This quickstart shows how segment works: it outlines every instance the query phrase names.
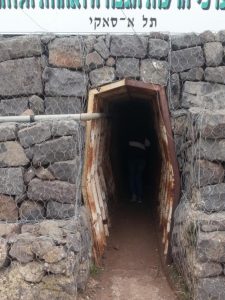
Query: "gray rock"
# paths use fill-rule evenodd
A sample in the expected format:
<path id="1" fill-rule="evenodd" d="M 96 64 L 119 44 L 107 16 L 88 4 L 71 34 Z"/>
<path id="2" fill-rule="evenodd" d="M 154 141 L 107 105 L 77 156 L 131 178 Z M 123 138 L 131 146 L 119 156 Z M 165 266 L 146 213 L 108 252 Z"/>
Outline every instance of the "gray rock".
<path id="1" fill-rule="evenodd" d="M 68 136 L 70 137 L 60 137 L 60 138 L 45 142 L 41 144 L 36 144 L 33 149 L 34 154 L 33 155 L 33 163 L 35 166 L 40 164 L 45 165 L 49 163 L 51 163 L 59 161 L 70 160 L 77 156 L 77 145 L 74 139 L 75 138 Z"/>
<path id="2" fill-rule="evenodd" d="M 35 144 L 43 142 L 51 138 L 51 129 L 49 124 L 44 122 L 42 123 L 38 123 L 32 126 L 28 126 L 27 128 L 22 129 L 18 131 L 18 137 L 21 144 L 24 148 L 30 147 L 31 146 Z"/>
<path id="3" fill-rule="evenodd" d="M 56 263 L 67 257 L 67 254 L 65 250 L 64 246 L 53 246 L 49 249 L 50 250 L 43 255 L 43 259 L 48 263 Z"/>
<path id="4" fill-rule="evenodd" d="M 94 47 L 94 45 L 96 42 L 96 36 L 92 35 L 86 35 L 88 36 L 84 36 L 83 38 L 85 53 L 91 53 L 89 52 L 93 51 Z"/>
<path id="5" fill-rule="evenodd" d="M 170 37 L 170 34 L 161 32 L 149 32 L 149 37 L 152 39 L 159 39 L 163 40 L 168 41 Z"/>
<path id="6" fill-rule="evenodd" d="M 221 231 L 225 231 L 225 212 L 216 212 L 212 214 L 205 213 L 201 212 L 198 212 L 196 218 L 194 218 L 198 221 L 199 227 L 203 232 L 210 232 Z"/>
<path id="7" fill-rule="evenodd" d="M 83 65 L 83 41 L 78 36 L 76 37 L 67 37 L 57 38 L 48 45 L 49 53 L 49 63 L 52 65 L 59 67 L 72 68 L 77 69 L 82 67 Z"/>
<path id="8" fill-rule="evenodd" d="M 150 39 L 149 42 L 149 48 L 148 53 L 150 57 L 150 58 L 154 58 L 159 59 L 167 57 L 169 52 L 169 43 L 167 41 L 160 39 Z"/>
<path id="9" fill-rule="evenodd" d="M 42 48 L 40 38 L 41 37 L 33 35 L 31 36 L 22 36 L 10 38 L 5 39 L 0 41 L 0 62 L 13 59 L 21 58 L 23 57 L 40 56 L 42 52 Z"/>
<path id="10" fill-rule="evenodd" d="M 198 47 L 189 48 L 181 50 L 173 51 L 171 53 L 171 70 L 174 72 L 180 72 L 196 67 L 200 67 L 204 65 L 205 61 L 204 55 L 201 47 L 197 46 Z"/>
<path id="11" fill-rule="evenodd" d="M 207 67 L 205 70 L 205 79 L 206 81 L 220 83 L 225 84 L 225 66 L 221 66 L 219 67 L 214 67 L 216 68 L 211 67 Z"/>
<path id="12" fill-rule="evenodd" d="M 193 190 L 192 201 L 195 207 L 198 209 L 208 212 L 212 213 L 213 212 L 218 212 L 224 210 L 225 210 L 225 185 L 224 183 L 220 183 L 218 184 L 205 186 L 200 188 L 201 189 L 195 189 Z"/>
<path id="13" fill-rule="evenodd" d="M 168 90 L 167 92 L 169 96 L 169 104 L 171 109 L 173 110 L 179 108 L 180 104 L 180 89 L 181 91 L 180 84 L 179 75 L 175 73 L 171 75 L 170 80 L 168 86 Z"/>
<path id="14" fill-rule="evenodd" d="M 25 193 L 15 196 L 15 201 L 17 205 L 21 203 L 22 202 L 27 199 L 27 195 L 28 194 Z"/>
<path id="15" fill-rule="evenodd" d="M 39 203 L 31 201 L 23 201 L 19 209 L 19 215 L 21 220 L 36 220 L 43 219 L 45 216 L 45 210 L 43 205 Z"/>
<path id="16" fill-rule="evenodd" d="M 224 288 L 225 282 L 225 278 L 223 277 L 216 277 L 214 278 L 206 278 L 199 280 L 197 284 L 196 285 L 196 299 L 201 300 L 212 299 L 219 300 L 225 298 L 225 292 Z"/>
<path id="17" fill-rule="evenodd" d="M 64 219 L 69 218 L 74 216 L 75 212 L 75 205 L 73 204 L 65 204 L 59 203 L 55 201 L 49 201 L 47 204 L 47 218 L 56 219 Z"/>
<path id="18" fill-rule="evenodd" d="M 102 58 L 107 59 L 109 59 L 107 58 L 111 55 L 110 54 L 109 50 L 104 41 L 105 40 L 102 40 L 98 42 L 94 45 L 94 49 L 100 54 Z"/>
<path id="19" fill-rule="evenodd" d="M 45 33 L 42 37 L 41 35 L 41 42 L 45 45 L 46 45 L 50 42 L 55 39 L 56 36 L 55 35 L 51 33 L 49 34 Z"/>
<path id="20" fill-rule="evenodd" d="M 197 250 L 197 256 L 199 260 L 199 261 L 206 262 L 221 262 L 221 263 L 225 262 L 225 254 L 224 250 L 225 244 L 225 233 L 221 231 L 219 232 L 212 232 L 204 233 L 200 232 L 198 235 L 198 240 L 197 247 L 196 252 Z"/>
<path id="21" fill-rule="evenodd" d="M 22 263 L 27 263 L 33 261 L 34 255 L 34 254 L 32 251 L 32 243 L 34 240 L 35 239 L 34 236 L 33 236 L 28 233 L 24 233 L 17 236 L 17 240 L 13 243 L 9 252 L 10 256 L 15 259 Z"/>
<path id="22" fill-rule="evenodd" d="M 89 76 L 92 86 L 95 86 L 105 84 L 111 82 L 115 80 L 115 69 L 111 67 L 107 67 L 107 66 L 105 67 L 91 71 L 89 75 Z"/>
<path id="23" fill-rule="evenodd" d="M 135 58 L 119 58 L 116 63 L 116 76 L 120 78 L 128 77 L 135 78 L 139 77 L 140 75 L 139 64 L 139 60 Z"/>
<path id="24" fill-rule="evenodd" d="M 82 72 L 75 71 L 71 71 L 66 69 L 61 69 L 45 67 L 43 74 L 43 78 L 45 82 L 45 92 L 47 95 L 54 96 L 69 96 L 84 97 L 86 96 L 87 80 L 85 74 Z"/>
<path id="25" fill-rule="evenodd" d="M 5 195 L 1 195 L 0 193 L 0 220 L 3 221 L 13 222 L 18 220 L 18 209 L 16 203 L 13 198 Z"/>
<path id="26" fill-rule="evenodd" d="M 225 143 L 225 139 L 220 140 L 216 141 L 212 140 L 207 140 L 201 139 L 203 140 L 198 141 L 196 145 L 195 146 L 195 155 L 200 158 L 202 158 L 213 161 L 225 161 L 225 155 L 224 151 Z"/>
<path id="27" fill-rule="evenodd" d="M 1 123 L 0 126 L 0 142 L 8 141 L 12 140 L 15 140 L 16 138 L 16 124 L 14 123 Z"/>
<path id="28" fill-rule="evenodd" d="M 28 98 L 24 97 L 20 98 L 17 98 L 1 100 L 0 105 L 0 115 L 5 116 L 11 116 L 21 115 L 28 107 Z"/>
<path id="29" fill-rule="evenodd" d="M 183 116 L 180 116 L 171 120 L 172 129 L 174 134 L 177 135 L 184 135 L 185 133 L 185 131 L 187 127 L 187 119 L 186 115 L 181 115 Z"/>
<path id="30" fill-rule="evenodd" d="M 6 266 L 6 265 L 8 258 L 8 250 L 9 246 L 8 248 L 7 242 L 4 238 L 0 238 L 0 269 L 1 269 Z"/>
<path id="31" fill-rule="evenodd" d="M 112 56 L 116 56 L 117 57 L 119 56 L 124 57 L 128 57 L 143 58 L 147 55 L 147 51 L 148 41 L 147 37 L 140 36 L 136 35 L 115 35 L 117 36 L 112 36 L 111 40 L 111 44 L 110 51 Z"/>
<path id="32" fill-rule="evenodd" d="M 225 86 L 221 84 L 216 84 L 205 82 L 192 82 L 186 81 L 183 87 L 183 92 L 181 100 L 182 107 L 188 108 L 192 106 L 197 107 L 201 107 L 201 108 L 214 110 L 217 109 L 221 109 L 225 108 L 224 97 L 225 90 Z"/>
<path id="33" fill-rule="evenodd" d="M 201 263 L 195 262 L 194 267 L 194 275 L 195 277 L 200 278 L 213 277 L 218 276 L 222 274 L 223 269 L 221 265 L 222 264 L 209 262 L 205 263 Z"/>
<path id="34" fill-rule="evenodd" d="M 220 31 L 215 34 L 216 38 L 216 42 L 217 41 L 224 43 L 225 43 L 225 30 L 222 30 Z"/>
<path id="35" fill-rule="evenodd" d="M 88 70 L 92 70 L 103 66 L 104 65 L 104 61 L 102 57 L 95 51 L 94 52 L 87 54 L 85 62 L 85 64 Z"/>
<path id="36" fill-rule="evenodd" d="M 171 43 L 173 50 L 176 50 L 184 48 L 188 48 L 200 45 L 202 44 L 201 37 L 194 33 L 186 33 L 188 34 L 174 35 L 171 38 Z"/>
<path id="37" fill-rule="evenodd" d="M 215 34 L 212 32 L 208 30 L 206 31 L 205 31 L 201 33 L 200 34 L 199 36 L 203 44 L 206 43 L 210 42 L 214 42 L 215 40 Z"/>
<path id="38" fill-rule="evenodd" d="M 21 225 L 17 223 L 0 223 L 0 237 L 6 238 L 6 240 L 8 236 L 16 234 L 16 235 L 20 233 L 20 229 Z"/>
<path id="39" fill-rule="evenodd" d="M 77 179 L 77 174 L 79 166 L 79 162 L 78 159 L 74 159 L 76 160 L 70 160 L 62 162 L 56 162 L 49 167 L 50 172 L 56 177 L 56 179 L 69 182 L 72 183 L 76 183 Z"/>
<path id="40" fill-rule="evenodd" d="M 44 265 L 43 264 L 39 262 L 34 261 L 26 264 L 25 265 L 21 264 L 18 267 L 18 272 L 20 273 L 24 280 L 30 283 L 39 283 L 42 279 L 45 274 L 44 267 Z"/>
<path id="41" fill-rule="evenodd" d="M 61 121 L 56 121 L 52 122 L 52 126 L 51 130 L 53 138 L 54 137 L 70 135 L 76 135 L 77 137 L 78 133 L 79 126 L 78 122 L 71 120 L 59 120 Z"/>
<path id="42" fill-rule="evenodd" d="M 204 74 L 204 70 L 200 67 L 197 67 L 193 68 L 186 72 L 181 72 L 180 75 L 181 80 L 184 81 L 188 80 L 189 81 L 201 81 L 203 78 Z"/>
<path id="43" fill-rule="evenodd" d="M 28 184 L 35 176 L 35 169 L 32 167 L 29 168 L 29 169 L 24 172 L 24 178 L 23 176 L 25 184 Z"/>
<path id="44" fill-rule="evenodd" d="M 57 201 L 61 203 L 75 203 L 76 197 L 76 186 L 73 184 L 65 182 L 57 181 L 43 181 L 39 179 L 35 178 L 29 183 L 27 195 L 28 195 L 29 199 L 39 201 L 51 201 L 49 200 Z"/>
<path id="45" fill-rule="evenodd" d="M 114 58 L 113 57 L 109 57 L 106 61 L 106 66 L 112 67 L 115 66 L 116 62 Z"/>
<path id="46" fill-rule="evenodd" d="M 43 167 L 39 167 L 39 168 L 35 170 L 35 174 L 39 179 L 46 180 L 54 180 L 55 178 L 49 170 Z"/>
<path id="47" fill-rule="evenodd" d="M 48 114 L 72 114 L 79 113 L 83 112 L 83 109 L 82 100 L 76 97 L 46 97 L 45 100 L 45 108 L 46 106 L 45 113 Z"/>
<path id="48" fill-rule="evenodd" d="M 164 87 L 167 83 L 169 74 L 169 66 L 167 62 L 163 61 L 154 60 L 148 59 L 146 59 L 141 61 L 140 73 L 141 75 L 141 80 L 145 82 L 148 82 L 156 84 L 164 85 Z"/>
<path id="49" fill-rule="evenodd" d="M 35 114 L 44 114 L 44 110 L 45 110 L 44 106 L 44 102 L 42 98 L 41 98 L 36 95 L 34 95 L 29 98 L 29 105 L 31 109 L 34 113 Z"/>
<path id="50" fill-rule="evenodd" d="M 7 141 L 9 142 L 1 142 L 0 145 L 0 167 L 11 167 L 24 166 L 28 164 L 29 163 L 29 159 L 27 158 L 23 149 L 19 143 L 17 142 L 11 141 Z"/>
<path id="51" fill-rule="evenodd" d="M 222 43 L 218 42 L 209 42 L 211 43 L 206 43 L 204 46 L 204 50 L 206 61 L 206 65 L 209 66 L 218 66 L 222 63 L 223 59 L 223 48 Z"/>
<path id="52" fill-rule="evenodd" d="M 24 149 L 26 155 L 29 160 L 32 160 L 33 156 L 33 147 L 29 147 L 29 148 Z"/>
<path id="53" fill-rule="evenodd" d="M 194 180 L 200 188 L 200 186 L 202 186 L 214 184 L 223 182 L 224 174 L 224 170 L 222 165 L 217 163 L 215 163 L 205 160 L 196 160 L 194 166 Z"/>
<path id="54" fill-rule="evenodd" d="M 0 96 L 14 96 L 25 95 L 41 94 L 43 90 L 42 84 L 41 73 L 42 73 L 41 66 L 41 62 L 40 58 L 24 58 L 26 59 L 11 60 L 0 63 Z"/>
<path id="55" fill-rule="evenodd" d="M 37 257 L 40 259 L 43 259 L 44 255 L 49 252 L 51 248 L 55 246 L 55 244 L 52 238 L 50 237 L 45 236 L 41 235 L 43 236 L 38 237 L 32 242 L 31 249 L 32 251 L 35 255 Z M 25 225 L 24 226 L 25 228 Z"/>
<path id="56" fill-rule="evenodd" d="M 56 263 L 45 263 L 44 266 L 46 272 L 54 274 L 61 274 L 67 276 L 73 276 L 77 273 L 78 265 L 78 257 L 75 256 L 73 252 L 69 252 L 68 256 L 64 259 Z"/>

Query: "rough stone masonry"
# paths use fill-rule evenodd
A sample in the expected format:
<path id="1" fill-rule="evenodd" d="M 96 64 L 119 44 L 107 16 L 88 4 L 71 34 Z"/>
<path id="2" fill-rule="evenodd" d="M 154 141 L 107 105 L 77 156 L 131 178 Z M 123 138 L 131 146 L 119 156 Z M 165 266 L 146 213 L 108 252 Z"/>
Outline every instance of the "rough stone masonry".
<path id="1" fill-rule="evenodd" d="M 174 216 L 174 227 L 172 237 L 172 250 L 174 261 L 186 280 L 194 299 L 224 299 L 225 269 L 225 185 L 224 181 L 225 147 L 225 31 L 214 33 L 207 31 L 199 35 L 192 33 L 178 36 L 162 33 L 151 33 L 141 36 L 134 35 L 72 36 L 37 35 L 29 36 L 0 36 L 0 115 L 45 114 L 75 113 L 84 111 L 89 89 L 124 78 L 129 78 L 162 85 L 166 87 L 177 154 L 182 182 L 182 197 Z M 88 214 L 77 197 L 77 186 L 82 148 L 78 146 L 81 130 L 75 121 L 56 121 L 27 124 L 6 123 L 0 125 L 0 270 L 0 299 L 74 299 L 77 288 L 84 288 L 90 268 L 92 242 Z"/>

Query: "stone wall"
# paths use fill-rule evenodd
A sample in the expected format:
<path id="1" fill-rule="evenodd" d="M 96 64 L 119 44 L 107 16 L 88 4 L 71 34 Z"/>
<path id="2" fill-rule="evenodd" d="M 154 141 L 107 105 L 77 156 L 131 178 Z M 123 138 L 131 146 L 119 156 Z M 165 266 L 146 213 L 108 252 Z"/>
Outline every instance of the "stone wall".
<path id="1" fill-rule="evenodd" d="M 178 161 L 182 178 L 182 198 L 175 214 L 172 246 L 174 261 L 181 270 L 196 298 L 201 299 L 212 296 L 218 300 L 224 282 L 223 267 L 225 236 L 224 228 L 225 220 L 223 199 L 225 194 L 224 179 L 224 121 L 225 61 L 224 57 L 225 31 L 214 34 L 208 31 L 198 35 L 192 33 L 178 36 L 154 32 L 144 36 L 128 36 L 56 36 L 52 35 L 34 36 L 0 37 L 0 115 L 77 113 L 84 111 L 89 88 L 112 82 L 125 77 L 166 86 Z M 76 293 L 76 286 L 83 287 L 87 276 L 90 263 L 91 244 L 90 231 L 83 207 L 79 198 L 80 167 L 82 162 L 81 124 L 72 121 L 35 123 L 27 125 L 14 123 L 1 125 L 0 132 L 0 194 L 1 278 L 0 291 L 1 299 L 38 299 L 46 299 L 50 296 L 54 299 L 72 299 Z M 219 253 L 215 254 L 215 249 L 220 249 Z"/>

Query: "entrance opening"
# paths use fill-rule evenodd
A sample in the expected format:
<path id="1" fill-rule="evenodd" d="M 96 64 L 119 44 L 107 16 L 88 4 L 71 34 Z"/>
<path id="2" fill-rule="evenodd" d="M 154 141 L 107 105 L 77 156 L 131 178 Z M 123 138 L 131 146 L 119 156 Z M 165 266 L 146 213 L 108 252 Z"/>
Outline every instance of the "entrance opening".
<path id="1" fill-rule="evenodd" d="M 145 203 L 152 206 L 156 213 L 159 226 L 165 259 L 168 259 L 170 254 L 169 245 L 173 211 L 179 199 L 179 175 L 171 129 L 167 102 L 165 92 L 163 87 L 132 80 L 124 80 L 89 91 L 88 112 L 105 112 L 108 117 L 98 120 L 88 121 L 86 129 L 86 145 L 83 178 L 83 197 L 86 205 L 89 209 L 91 218 L 94 242 L 94 247 L 93 251 L 96 263 L 98 263 L 105 249 L 110 223 L 110 210 L 121 201 L 128 202 L 131 196 L 129 187 L 128 162 L 127 146 L 131 135 L 141 136 L 145 134 L 151 145 L 146 151 L 146 166 L 143 180 L 144 186 Z"/>

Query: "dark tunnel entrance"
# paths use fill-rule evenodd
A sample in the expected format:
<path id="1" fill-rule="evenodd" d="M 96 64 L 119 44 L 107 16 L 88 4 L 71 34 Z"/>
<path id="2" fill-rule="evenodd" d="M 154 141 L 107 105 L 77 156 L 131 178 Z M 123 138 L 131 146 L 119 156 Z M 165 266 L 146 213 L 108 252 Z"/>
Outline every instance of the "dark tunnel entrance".
<path id="1" fill-rule="evenodd" d="M 133 133 L 140 135 L 144 131 L 150 141 L 151 145 L 146 151 L 146 166 L 143 178 L 145 202 L 155 208 L 161 236 L 161 241 L 165 259 L 169 258 L 170 252 L 169 245 L 173 211 L 179 200 L 179 175 L 170 121 L 167 101 L 165 91 L 163 87 L 132 80 L 124 80 L 110 84 L 89 91 L 88 112 L 105 112 L 108 117 L 103 119 L 88 121 L 86 127 L 86 141 L 82 185 L 82 189 L 84 201 L 90 212 L 94 242 L 93 253 L 96 264 L 99 262 L 104 251 L 109 233 L 111 208 L 116 206 L 115 200 L 128 202 L 130 198 L 129 187 L 127 144 Z"/>

